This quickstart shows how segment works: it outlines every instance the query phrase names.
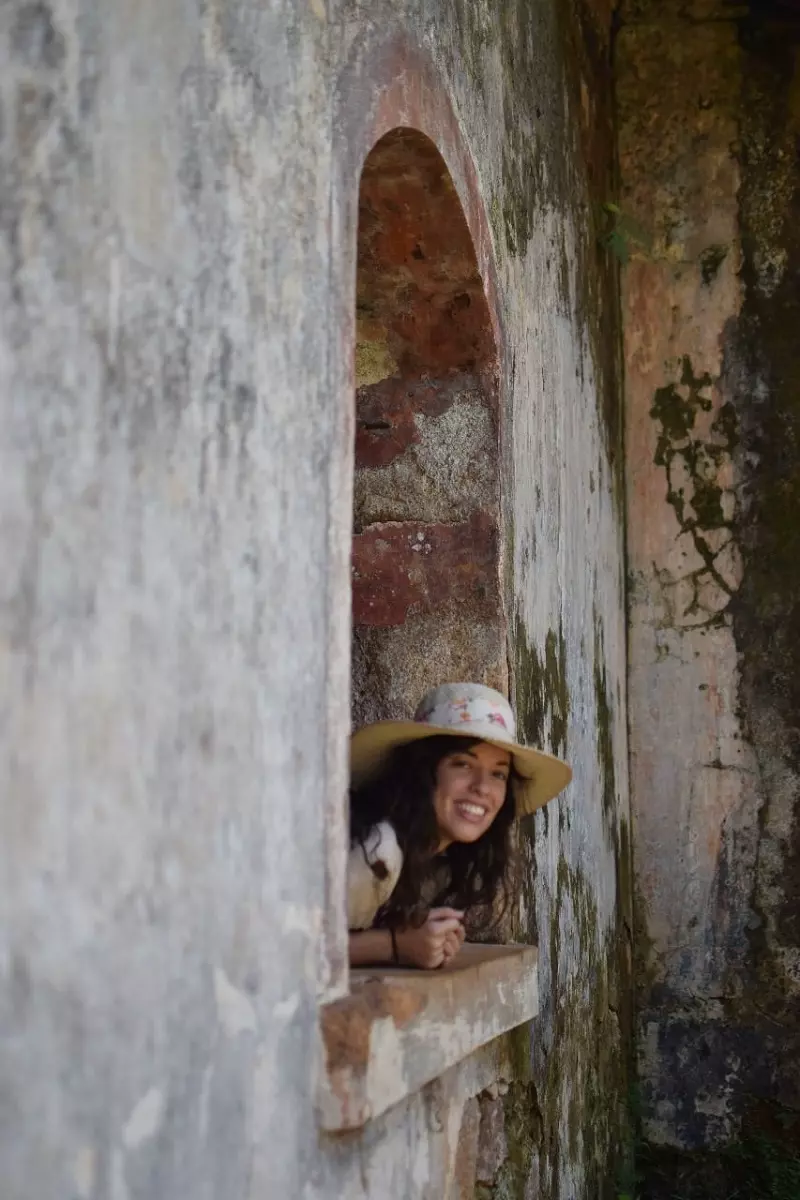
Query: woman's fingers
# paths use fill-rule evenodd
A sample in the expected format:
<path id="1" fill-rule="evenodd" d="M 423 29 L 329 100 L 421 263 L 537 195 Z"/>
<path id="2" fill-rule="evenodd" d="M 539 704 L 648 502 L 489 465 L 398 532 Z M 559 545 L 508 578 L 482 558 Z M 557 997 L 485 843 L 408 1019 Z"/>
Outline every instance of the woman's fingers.
<path id="1" fill-rule="evenodd" d="M 454 933 L 461 927 L 461 922 L 454 918 L 448 918 L 435 921 L 428 921 L 428 928 L 431 936 L 436 938 L 443 939 L 447 934 Z"/>
<path id="2" fill-rule="evenodd" d="M 458 910 L 447 908 L 431 910 L 428 918 L 427 925 L 431 941 L 431 948 L 436 958 L 433 966 L 438 966 L 454 957 L 458 952 L 464 939 L 465 933 L 462 921 L 462 913 Z"/>
<path id="3" fill-rule="evenodd" d="M 455 931 L 454 934 L 450 935 L 454 940 L 454 953 L 457 953 L 461 948 L 465 940 L 465 931 L 462 929 Z"/>
<path id="4" fill-rule="evenodd" d="M 427 925 L 429 930 L 437 934 L 446 934 L 452 930 L 462 929 L 461 917 L 453 916 L 444 916 L 445 913 L 453 913 L 452 908 L 439 908 L 428 914 Z"/>
<path id="5" fill-rule="evenodd" d="M 444 939 L 433 938 L 429 938 L 423 948 L 424 965 L 429 968 L 435 968 L 441 965 L 444 960 L 446 955 L 444 943 Z"/>
<path id="6" fill-rule="evenodd" d="M 446 934 L 444 945 L 444 949 L 445 959 L 448 960 L 456 955 L 460 949 L 462 944 L 462 939 L 456 931 Z"/>
<path id="7" fill-rule="evenodd" d="M 462 920 L 463 914 L 460 910 L 449 908 L 433 909 L 422 926 L 399 931 L 397 936 L 401 953 L 401 960 L 429 969 L 435 969 L 458 953 L 465 936 Z"/>

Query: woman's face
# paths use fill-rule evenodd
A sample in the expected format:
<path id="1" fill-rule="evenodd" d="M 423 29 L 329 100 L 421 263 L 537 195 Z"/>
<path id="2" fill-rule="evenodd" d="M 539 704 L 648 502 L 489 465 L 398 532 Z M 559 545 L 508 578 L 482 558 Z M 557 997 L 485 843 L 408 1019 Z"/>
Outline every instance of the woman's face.
<path id="1" fill-rule="evenodd" d="M 481 742 L 447 755 L 438 764 L 433 802 L 440 838 L 440 852 L 453 842 L 469 843 L 477 841 L 491 825 L 504 803 L 511 766 L 511 753 L 488 743 Z"/>

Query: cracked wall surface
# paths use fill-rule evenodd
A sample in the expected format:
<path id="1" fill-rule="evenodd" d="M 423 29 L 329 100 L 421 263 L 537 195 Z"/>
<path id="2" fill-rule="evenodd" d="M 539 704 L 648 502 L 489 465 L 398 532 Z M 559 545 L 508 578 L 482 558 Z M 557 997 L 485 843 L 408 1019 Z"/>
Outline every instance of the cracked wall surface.
<path id="1" fill-rule="evenodd" d="M 792 683 L 796 661 L 797 559 L 791 518 L 799 467 L 797 414 L 797 250 L 798 20 L 785 5 L 623 3 L 616 55 L 622 209 L 648 226 L 653 248 L 634 256 L 623 277 L 627 417 L 630 749 L 636 897 L 637 1034 L 645 1136 L 655 1145 L 683 1150 L 709 1149 L 761 1129 L 796 1138 L 797 1097 L 797 897 L 794 885 L 794 832 L 798 826 L 797 694 Z"/>

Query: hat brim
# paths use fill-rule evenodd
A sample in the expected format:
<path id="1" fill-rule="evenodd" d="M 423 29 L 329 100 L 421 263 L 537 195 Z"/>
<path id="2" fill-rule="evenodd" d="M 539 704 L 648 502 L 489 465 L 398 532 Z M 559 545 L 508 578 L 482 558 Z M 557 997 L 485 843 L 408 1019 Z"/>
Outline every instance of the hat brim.
<path id="1" fill-rule="evenodd" d="M 362 727 L 352 735 L 350 759 L 352 785 L 359 787 L 377 774 L 395 748 L 416 741 L 443 735 L 469 738 L 484 741 L 510 753 L 516 770 L 520 778 L 515 790 L 518 817 L 533 813 L 559 794 L 572 780 L 572 770 L 567 764 L 552 755 L 514 743 L 476 734 L 466 730 L 435 726 L 412 721 L 382 721 Z"/>

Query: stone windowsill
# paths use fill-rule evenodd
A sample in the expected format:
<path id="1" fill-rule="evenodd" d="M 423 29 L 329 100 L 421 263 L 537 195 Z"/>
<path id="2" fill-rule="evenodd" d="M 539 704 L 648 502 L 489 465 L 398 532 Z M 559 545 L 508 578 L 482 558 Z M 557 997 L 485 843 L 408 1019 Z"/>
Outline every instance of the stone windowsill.
<path id="1" fill-rule="evenodd" d="M 385 967 L 351 970 L 351 994 L 321 1008 L 321 1029 L 324 1064 L 317 1097 L 321 1128 L 330 1133 L 355 1130 L 428 1083 L 496 1037 L 533 1018 L 538 1012 L 537 951 L 529 946 L 465 945 L 453 964 L 434 973 Z"/>

